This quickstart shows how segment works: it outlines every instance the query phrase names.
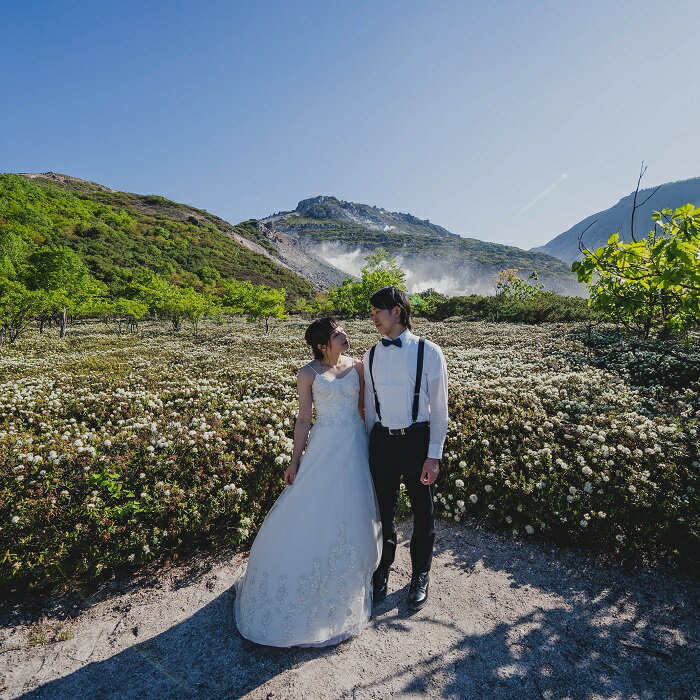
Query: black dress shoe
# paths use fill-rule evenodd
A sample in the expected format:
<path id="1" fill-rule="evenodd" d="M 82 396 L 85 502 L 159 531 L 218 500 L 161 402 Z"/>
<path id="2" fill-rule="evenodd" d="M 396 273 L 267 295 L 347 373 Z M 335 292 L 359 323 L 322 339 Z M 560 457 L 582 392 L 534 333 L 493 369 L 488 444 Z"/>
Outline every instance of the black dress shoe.
<path id="1" fill-rule="evenodd" d="M 387 593 L 389 568 L 380 567 L 373 573 L 373 602 L 376 603 L 382 602 L 386 597 Z"/>
<path id="2" fill-rule="evenodd" d="M 429 576 L 429 572 L 424 572 L 419 574 L 413 574 L 412 576 L 407 600 L 408 606 L 411 610 L 420 610 L 426 603 L 428 599 Z"/>

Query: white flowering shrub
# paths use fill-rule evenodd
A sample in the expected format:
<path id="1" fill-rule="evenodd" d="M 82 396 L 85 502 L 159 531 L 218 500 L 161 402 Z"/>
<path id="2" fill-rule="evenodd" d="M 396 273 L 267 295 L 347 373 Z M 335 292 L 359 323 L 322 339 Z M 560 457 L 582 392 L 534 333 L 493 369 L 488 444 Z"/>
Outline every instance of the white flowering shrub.
<path id="1" fill-rule="evenodd" d="M 236 318 L 224 326 L 206 323 L 197 339 L 177 336 L 155 325 L 138 336 L 119 336 L 94 325 L 78 326 L 66 340 L 33 333 L 0 350 L 0 582 L 5 589 L 40 591 L 137 567 L 151 561 L 177 557 L 199 547 L 238 546 L 250 541 L 283 486 L 282 475 L 291 458 L 298 368 L 311 358 L 302 338 L 307 321 L 292 319 L 265 332 Z M 543 537 L 629 552 L 687 558 L 698 546 L 698 386 L 694 379 L 685 387 L 632 386 L 624 372 L 591 366 L 568 325 L 534 326 L 475 323 L 428 323 L 418 319 L 415 330 L 443 346 L 450 374 L 450 426 L 434 498 L 437 514 L 454 521 L 474 516 L 527 537 Z M 354 356 L 359 357 L 377 338 L 368 321 L 347 323 Z M 409 512 L 404 488 L 399 497 L 399 516 Z"/>
<path id="2" fill-rule="evenodd" d="M 173 558 L 202 545 L 238 545 L 250 539 L 283 487 L 282 475 L 291 458 L 294 417 L 296 410 L 295 374 L 304 357 L 297 327 L 275 338 L 242 321 L 235 321 L 226 328 L 209 325 L 199 340 L 174 337 L 156 326 L 139 337 L 97 333 L 85 326 L 63 341 L 43 336 L 31 336 L 3 349 L 0 358 L 0 508 L 0 581 L 4 587 L 42 589 L 135 566 L 162 556 Z"/>
<path id="3" fill-rule="evenodd" d="M 435 497 L 436 508 L 442 516 L 455 519 L 468 514 L 511 529 L 514 533 L 611 549 L 626 555 L 647 558 L 662 556 L 697 564 L 698 538 L 698 475 L 698 418 L 700 414 L 700 385 L 693 371 L 687 371 L 684 385 L 675 373 L 667 375 L 667 384 L 655 382 L 639 386 L 630 384 L 630 372 L 619 365 L 613 371 L 600 367 L 600 360 L 589 356 L 570 327 L 481 326 L 476 324 L 454 329 L 463 351 L 449 352 L 451 418 L 439 495 L 453 494 L 457 502 Z"/>

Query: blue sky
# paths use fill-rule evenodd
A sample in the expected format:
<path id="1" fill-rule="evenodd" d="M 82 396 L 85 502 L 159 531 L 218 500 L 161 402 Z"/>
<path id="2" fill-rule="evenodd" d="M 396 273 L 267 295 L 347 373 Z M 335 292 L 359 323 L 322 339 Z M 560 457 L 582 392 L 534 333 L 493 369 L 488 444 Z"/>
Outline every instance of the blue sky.
<path id="1" fill-rule="evenodd" d="M 588 215 L 611 205 L 633 189 L 642 158 L 648 163 L 646 186 L 700 175 L 700 91 L 697 87 L 697 45 L 700 5 L 696 0 L 579 2 L 478 2 L 398 0 L 309 1 L 155 0 L 104 2 L 65 0 L 3 0 L 0 44 L 4 77 L 0 115 L 0 172 L 62 172 L 127 191 L 158 194 L 199 207 L 235 222 L 293 208 L 300 199 L 323 194 L 412 213 L 461 234 L 528 248 L 545 242 Z"/>

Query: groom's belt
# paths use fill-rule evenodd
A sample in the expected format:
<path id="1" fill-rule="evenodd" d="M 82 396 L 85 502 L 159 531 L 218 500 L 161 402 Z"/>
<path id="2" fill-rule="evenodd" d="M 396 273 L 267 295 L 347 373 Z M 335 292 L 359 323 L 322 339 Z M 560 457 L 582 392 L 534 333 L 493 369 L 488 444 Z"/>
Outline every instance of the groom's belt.
<path id="1" fill-rule="evenodd" d="M 424 421 L 420 422 L 415 422 L 405 428 L 393 429 L 384 426 L 380 423 L 375 423 L 375 427 L 379 430 L 385 433 L 393 436 L 398 435 L 403 435 L 411 433 L 429 426 L 429 421 Z"/>

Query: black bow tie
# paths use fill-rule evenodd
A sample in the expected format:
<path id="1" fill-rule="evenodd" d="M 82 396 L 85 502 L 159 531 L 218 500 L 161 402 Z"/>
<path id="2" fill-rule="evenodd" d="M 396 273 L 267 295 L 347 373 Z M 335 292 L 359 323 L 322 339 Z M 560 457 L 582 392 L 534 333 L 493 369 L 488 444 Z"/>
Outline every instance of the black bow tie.
<path id="1" fill-rule="evenodd" d="M 382 338 L 381 341 L 384 347 L 388 347 L 389 346 L 394 345 L 399 348 L 403 347 L 402 346 L 402 340 L 398 337 L 395 339 Z"/>

